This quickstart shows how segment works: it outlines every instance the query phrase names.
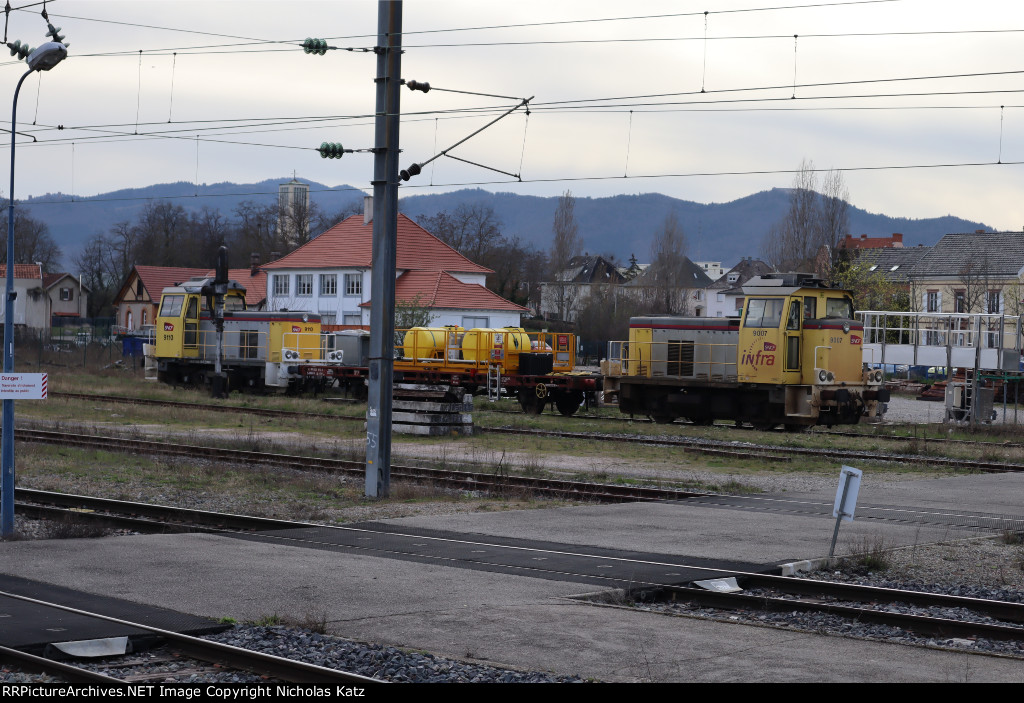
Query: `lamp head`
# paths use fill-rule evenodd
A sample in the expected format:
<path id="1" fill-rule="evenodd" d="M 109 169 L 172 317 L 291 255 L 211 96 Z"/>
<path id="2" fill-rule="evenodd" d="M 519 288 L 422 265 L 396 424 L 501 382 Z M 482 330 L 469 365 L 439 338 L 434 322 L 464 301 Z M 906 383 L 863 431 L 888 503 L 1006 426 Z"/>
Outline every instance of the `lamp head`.
<path id="1" fill-rule="evenodd" d="M 67 47 L 63 44 L 59 42 L 46 42 L 30 53 L 26 60 L 30 70 L 47 71 L 51 69 L 67 57 Z"/>

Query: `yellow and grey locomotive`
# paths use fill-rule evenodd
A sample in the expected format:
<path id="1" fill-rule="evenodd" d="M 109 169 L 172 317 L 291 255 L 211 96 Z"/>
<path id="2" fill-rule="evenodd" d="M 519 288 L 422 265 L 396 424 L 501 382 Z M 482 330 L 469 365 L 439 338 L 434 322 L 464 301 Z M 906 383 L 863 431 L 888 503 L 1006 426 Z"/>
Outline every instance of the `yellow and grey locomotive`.
<path id="1" fill-rule="evenodd" d="M 228 281 L 224 294 L 222 353 L 221 363 L 231 388 L 258 387 L 264 386 L 286 388 L 303 382 L 299 369 L 301 363 L 323 360 L 320 315 L 301 312 L 285 312 L 248 311 L 245 307 L 245 289 L 235 281 Z M 213 278 L 192 280 L 164 289 L 156 322 L 154 353 L 159 381 L 175 384 L 205 386 L 211 382 L 217 363 L 218 348 L 215 319 L 211 312 L 214 306 Z"/>
<path id="2" fill-rule="evenodd" d="M 658 422 L 670 422 L 681 416 L 702 425 L 721 418 L 764 428 L 857 423 L 862 416 L 875 417 L 889 394 L 881 385 L 882 373 L 863 364 L 863 324 L 854 318 L 851 292 L 827 287 L 809 274 L 772 274 L 752 279 L 744 288 L 744 309 L 741 319 L 661 316 L 632 317 L 628 342 L 622 345 L 620 371 L 605 380 L 605 390 L 618 388 L 621 412 L 648 415 Z"/>

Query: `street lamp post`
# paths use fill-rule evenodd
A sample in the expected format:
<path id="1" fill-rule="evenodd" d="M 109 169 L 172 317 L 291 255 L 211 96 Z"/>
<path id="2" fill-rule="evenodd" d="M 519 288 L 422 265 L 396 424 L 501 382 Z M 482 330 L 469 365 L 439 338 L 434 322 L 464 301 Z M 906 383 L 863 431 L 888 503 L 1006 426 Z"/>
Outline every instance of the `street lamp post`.
<path id="1" fill-rule="evenodd" d="M 20 79 L 15 90 L 12 107 L 10 188 L 9 195 L 4 326 L 3 340 L 4 346 L 3 370 L 5 374 L 14 372 L 13 348 L 14 342 L 14 331 L 13 322 L 15 293 L 13 289 L 14 269 L 14 205 L 16 122 L 16 112 L 19 93 L 25 79 L 34 72 L 50 70 L 68 56 L 65 44 L 55 41 L 45 43 L 30 53 L 26 59 L 29 69 Z M 15 476 L 14 453 L 14 399 L 4 397 L 2 411 L 2 434 L 0 438 L 0 515 L 0 538 L 7 539 L 14 535 L 14 496 Z"/>

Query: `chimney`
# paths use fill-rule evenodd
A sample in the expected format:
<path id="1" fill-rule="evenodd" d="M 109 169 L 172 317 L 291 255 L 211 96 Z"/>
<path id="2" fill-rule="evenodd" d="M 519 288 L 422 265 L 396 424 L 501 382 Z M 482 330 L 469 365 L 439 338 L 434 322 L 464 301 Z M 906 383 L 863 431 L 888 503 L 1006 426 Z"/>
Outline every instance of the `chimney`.
<path id="1" fill-rule="evenodd" d="M 256 276 L 260 265 L 260 256 L 259 252 L 252 252 L 250 258 L 250 272 L 251 276 Z"/>
<path id="2" fill-rule="evenodd" d="M 975 231 L 976 234 L 985 234 L 987 230 L 981 229 Z"/>
<path id="3" fill-rule="evenodd" d="M 271 251 L 270 256 L 271 261 L 274 261 L 280 258 L 281 258 L 281 253 L 276 251 Z"/>
<path id="4" fill-rule="evenodd" d="M 364 225 L 369 225 L 373 219 L 373 196 L 364 196 Z"/>

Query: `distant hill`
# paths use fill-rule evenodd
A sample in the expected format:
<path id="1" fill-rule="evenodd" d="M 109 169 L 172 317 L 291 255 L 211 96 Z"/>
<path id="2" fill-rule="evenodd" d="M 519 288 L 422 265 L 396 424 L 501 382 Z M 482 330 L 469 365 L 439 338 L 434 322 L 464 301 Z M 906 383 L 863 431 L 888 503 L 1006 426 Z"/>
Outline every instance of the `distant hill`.
<path id="1" fill-rule="evenodd" d="M 789 190 L 776 188 L 725 203 L 702 204 L 653 193 L 595 198 L 577 197 L 575 211 L 587 252 L 600 254 L 611 253 L 625 263 L 633 253 L 641 263 L 650 259 L 651 240 L 669 212 L 675 212 L 687 238 L 689 254 L 692 259 L 719 261 L 730 266 L 744 256 L 759 256 L 762 240 L 769 227 L 783 216 L 788 206 Z M 66 267 L 85 241 L 95 233 L 108 231 L 118 222 L 135 220 L 148 200 L 168 198 L 192 211 L 209 205 L 233 220 L 233 211 L 244 200 L 266 205 L 276 201 L 278 185 L 292 179 L 285 178 L 250 184 L 222 183 L 198 186 L 182 182 L 115 191 L 90 198 L 75 198 L 59 193 L 29 198 L 23 202 L 35 217 L 47 223 L 55 240 L 64 250 Z M 552 222 L 559 198 L 487 192 L 481 189 L 466 189 L 440 194 L 407 196 L 400 199 L 400 210 L 413 218 L 453 209 L 462 203 L 491 206 L 502 223 L 503 232 L 546 251 L 550 244 Z M 987 225 L 951 216 L 923 219 L 895 218 L 850 206 L 850 228 L 853 235 L 885 236 L 901 231 L 906 246 L 932 245 L 945 233 L 990 229 Z M 331 187 L 310 181 L 311 197 L 328 214 L 362 199 L 363 193 L 348 186 Z"/>

